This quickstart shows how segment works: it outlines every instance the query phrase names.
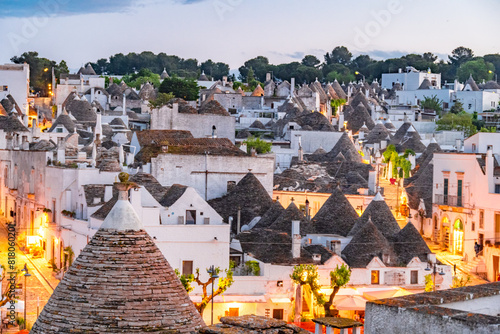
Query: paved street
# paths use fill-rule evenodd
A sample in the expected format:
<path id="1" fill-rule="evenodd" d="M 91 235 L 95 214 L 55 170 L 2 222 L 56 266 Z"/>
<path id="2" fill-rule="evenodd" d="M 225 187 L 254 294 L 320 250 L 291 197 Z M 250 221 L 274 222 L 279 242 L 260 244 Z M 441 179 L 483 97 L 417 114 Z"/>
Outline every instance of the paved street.
<path id="1" fill-rule="evenodd" d="M 32 324 L 36 321 L 37 313 L 41 311 L 52 293 L 58 282 L 52 275 L 52 270 L 48 267 L 48 263 L 43 258 L 30 261 L 31 256 L 25 254 L 16 247 L 16 266 L 18 270 L 22 269 L 26 263 L 31 277 L 26 278 L 27 302 L 27 314 L 28 324 Z M 0 220 L 0 263 L 7 268 L 8 257 L 7 252 L 8 249 L 6 223 L 4 218 Z M 24 301 L 24 276 L 17 282 L 23 287 L 18 292 L 19 301 Z M 24 317 L 22 309 L 20 311 L 19 317 Z M 2 288 L 5 287 L 6 281 L 2 281 Z"/>

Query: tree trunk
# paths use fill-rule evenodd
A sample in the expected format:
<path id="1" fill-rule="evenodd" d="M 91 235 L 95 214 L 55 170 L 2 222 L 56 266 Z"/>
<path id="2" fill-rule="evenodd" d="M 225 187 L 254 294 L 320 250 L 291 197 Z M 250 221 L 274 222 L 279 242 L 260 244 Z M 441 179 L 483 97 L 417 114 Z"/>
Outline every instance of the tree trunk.
<path id="1" fill-rule="evenodd" d="M 335 296 L 338 292 L 339 291 L 339 287 L 334 287 L 332 292 L 327 302 L 323 305 L 325 313 L 325 317 L 333 317 L 334 315 L 331 311 L 331 309 L 330 309 L 333 304 L 333 301 Z"/>
<path id="2" fill-rule="evenodd" d="M 299 284 L 298 284 L 296 289 L 295 304 L 295 311 L 294 322 L 300 322 L 301 318 L 302 306 L 302 286 Z"/>

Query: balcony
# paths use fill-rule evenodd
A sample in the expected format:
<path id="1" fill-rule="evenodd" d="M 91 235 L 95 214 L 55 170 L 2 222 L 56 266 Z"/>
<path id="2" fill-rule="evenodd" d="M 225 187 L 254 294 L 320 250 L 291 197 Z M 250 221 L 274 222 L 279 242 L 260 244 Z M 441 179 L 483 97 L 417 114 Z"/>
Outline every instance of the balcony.
<path id="1" fill-rule="evenodd" d="M 465 204 L 466 205 L 464 196 L 456 196 L 448 195 L 436 194 L 435 197 L 435 202 L 433 203 L 440 205 L 444 205 L 456 207 L 465 207 Z"/>

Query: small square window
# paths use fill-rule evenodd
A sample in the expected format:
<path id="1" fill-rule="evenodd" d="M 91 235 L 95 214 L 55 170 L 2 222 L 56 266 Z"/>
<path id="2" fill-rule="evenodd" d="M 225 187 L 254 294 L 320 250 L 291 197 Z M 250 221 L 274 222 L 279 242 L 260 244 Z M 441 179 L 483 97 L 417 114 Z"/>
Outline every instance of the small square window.
<path id="1" fill-rule="evenodd" d="M 500 184 L 495 184 L 495 192 L 496 194 L 500 194 Z"/>
<path id="2" fill-rule="evenodd" d="M 282 309 L 273 309 L 273 318 L 276 319 L 283 320 L 284 310 Z"/>

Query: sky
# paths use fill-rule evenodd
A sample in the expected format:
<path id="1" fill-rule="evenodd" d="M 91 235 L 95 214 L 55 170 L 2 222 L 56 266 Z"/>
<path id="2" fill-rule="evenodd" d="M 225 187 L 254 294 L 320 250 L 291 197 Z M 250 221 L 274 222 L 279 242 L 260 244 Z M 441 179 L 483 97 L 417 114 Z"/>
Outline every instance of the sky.
<path id="1" fill-rule="evenodd" d="M 235 70 L 247 60 L 260 55 L 266 56 L 274 64 L 301 60 L 304 55 L 311 54 L 322 60 L 325 53 L 343 44 L 355 55 L 368 54 L 377 60 L 396 57 L 409 53 L 432 52 L 444 60 L 456 46 L 470 47 L 476 55 L 500 53 L 500 44 L 494 34 L 500 30 L 500 21 L 497 17 L 500 7 L 499 0 L 478 0 L 473 2 L 464 0 L 311 0 L 99 0 L 0 0 L 0 63 L 8 63 L 10 58 L 26 51 L 38 51 L 40 56 L 58 61 L 65 60 L 71 69 L 77 69 L 85 63 L 120 53 L 151 51 L 155 53 L 163 52 L 185 58 L 195 58 L 200 62 L 210 59 L 227 63 Z"/>

